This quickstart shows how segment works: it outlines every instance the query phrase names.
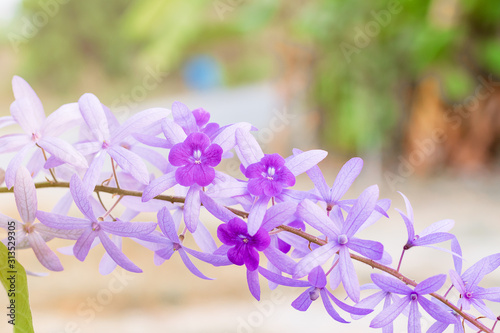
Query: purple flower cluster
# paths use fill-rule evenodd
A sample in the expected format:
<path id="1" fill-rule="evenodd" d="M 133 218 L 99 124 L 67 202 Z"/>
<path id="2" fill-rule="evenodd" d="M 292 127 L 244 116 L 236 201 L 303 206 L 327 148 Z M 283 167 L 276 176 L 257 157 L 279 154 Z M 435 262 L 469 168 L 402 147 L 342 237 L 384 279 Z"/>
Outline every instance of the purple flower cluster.
<path id="1" fill-rule="evenodd" d="M 328 186 L 318 165 L 328 154 L 321 150 L 300 151 L 296 148 L 288 158 L 275 154 L 265 154 L 252 134 L 256 129 L 248 123 L 237 123 L 223 126 L 210 121 L 210 114 L 202 108 L 192 110 L 176 101 L 171 109 L 155 108 L 142 111 L 120 124 L 111 111 L 92 94 L 84 94 L 77 102 L 64 105 L 47 117 L 35 92 L 22 78 L 14 77 L 13 84 L 15 100 L 11 106 L 11 116 L 0 118 L 0 127 L 19 125 L 23 133 L 0 136 L 0 153 L 17 152 L 6 168 L 5 177 L 6 190 L 12 188 L 20 218 L 15 224 L 18 248 L 31 248 L 42 265 L 53 272 L 63 270 L 59 257 L 45 244 L 54 238 L 72 240 L 71 246 L 60 251 L 84 261 L 93 248 L 101 245 L 106 252 L 98 270 L 107 275 L 119 266 L 136 274 L 142 270 L 123 253 L 122 244 L 125 239 L 132 240 L 152 251 L 154 263 L 161 265 L 177 252 L 188 270 L 199 278 L 208 279 L 191 259 L 196 259 L 214 266 L 232 265 L 245 266 L 249 290 L 256 299 L 260 298 L 262 277 L 272 289 L 280 285 L 300 289 L 291 305 L 299 311 L 306 311 L 318 299 L 329 316 L 339 323 L 348 323 L 341 311 L 356 319 L 375 313 L 369 326 L 392 333 L 394 320 L 402 315 L 407 317 L 408 332 L 421 332 L 422 311 L 434 321 L 428 332 L 442 332 L 450 325 L 455 325 L 455 332 L 464 332 L 460 319 L 485 331 L 486 319 L 495 321 L 497 317 L 484 302 L 500 302 L 500 287 L 480 287 L 481 280 L 500 266 L 500 254 L 489 255 L 462 273 L 462 250 L 456 237 L 448 231 L 454 226 L 451 220 L 438 221 L 416 235 L 413 211 L 409 200 L 403 195 L 407 213 L 399 211 L 408 234 L 397 269 L 392 268 L 392 259 L 380 241 L 361 238 L 359 232 L 387 216 L 391 201 L 379 198 L 379 188 L 375 185 L 368 187 L 356 198 L 343 198 L 363 168 L 363 159 L 353 158 L 342 167 L 332 186 Z M 431 246 L 451 240 L 450 250 L 438 248 L 449 253 L 455 268 L 448 273 L 430 277 L 418 283 L 404 276 L 400 271 L 404 253 L 418 246 Z M 34 178 L 49 179 L 43 186 L 70 187 L 51 212 L 39 210 Z M 371 288 L 378 290 L 370 295 L 365 295 L 366 286 L 360 286 L 354 261 L 360 261 L 384 272 L 371 274 Z M 221 161 L 235 155 L 239 158 L 241 175 L 230 175 L 221 171 Z M 295 190 L 296 177 L 305 172 L 315 186 L 307 191 Z M 456 302 L 439 293 L 449 277 L 450 284 L 460 296 Z M 0 213 L 0 226 L 7 229 L 13 219 Z M 156 212 L 156 221 L 140 221 L 144 212 Z M 341 302 L 334 294 L 341 284 L 348 297 Z M 103 205 L 102 193 L 114 194 L 111 205 Z M 71 144 L 60 136 L 69 129 L 75 134 Z M 79 216 L 69 216 L 68 212 L 73 201 L 80 212 Z M 206 223 L 208 213 L 219 221 L 217 228 Z M 185 247 L 184 240 L 190 236 L 199 248 Z M 473 307 L 485 320 L 476 320 Z M 119 205 L 124 209 L 120 217 L 115 214 Z M 384 299 L 382 310 L 376 307 Z"/>

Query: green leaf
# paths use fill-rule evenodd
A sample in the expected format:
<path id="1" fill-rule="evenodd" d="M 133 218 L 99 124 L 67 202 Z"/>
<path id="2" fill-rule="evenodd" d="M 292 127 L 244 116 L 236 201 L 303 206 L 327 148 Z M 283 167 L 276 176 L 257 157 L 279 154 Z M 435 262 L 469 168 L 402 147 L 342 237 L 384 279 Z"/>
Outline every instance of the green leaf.
<path id="1" fill-rule="evenodd" d="M 14 333 L 30 333 L 34 332 L 33 328 L 31 311 L 29 304 L 29 300 L 26 271 L 16 260 L 9 256 L 9 252 L 6 246 L 2 243 L 0 243 L 0 280 L 6 291 L 9 298 L 9 306 L 14 303 L 15 309 L 15 316 L 13 329 Z M 11 281 L 14 282 L 15 287 L 11 288 Z M 8 320 L 12 319 L 7 316 L 2 316 Z M 5 310 L 8 310 L 4 307 L 1 307 Z M 9 280 L 12 276 L 14 279 Z"/>

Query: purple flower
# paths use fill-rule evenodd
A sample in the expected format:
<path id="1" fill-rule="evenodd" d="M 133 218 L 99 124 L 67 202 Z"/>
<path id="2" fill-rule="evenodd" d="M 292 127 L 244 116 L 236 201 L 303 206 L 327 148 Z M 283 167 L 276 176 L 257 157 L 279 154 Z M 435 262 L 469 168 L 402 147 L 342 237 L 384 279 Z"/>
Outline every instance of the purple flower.
<path id="1" fill-rule="evenodd" d="M 483 300 L 487 300 L 491 301 L 500 302 L 500 287 L 487 288 L 483 288 L 478 285 L 484 277 L 486 275 L 492 272 L 500 266 L 500 254 L 494 254 L 482 259 L 465 271 L 461 276 L 457 270 L 450 270 L 449 275 L 452 281 L 453 285 L 461 295 L 461 297 L 458 301 L 457 306 L 467 311 L 473 306 L 481 313 L 491 319 L 496 319 L 496 317 L 486 306 Z"/>
<path id="2" fill-rule="evenodd" d="M 23 79 L 15 75 L 12 82 L 15 99 L 10 108 L 12 116 L 12 121 L 7 122 L 8 125 L 16 123 L 23 129 L 24 134 L 11 134 L 0 137 L 0 153 L 17 152 L 15 156 L 10 162 L 6 170 L 5 181 L 8 188 L 13 187 L 17 170 L 22 163 L 27 153 L 39 147 L 50 153 L 53 156 L 76 167 L 84 168 L 88 167 L 87 161 L 74 147 L 65 141 L 56 137 L 82 121 L 79 114 L 78 105 L 74 103 L 63 105 L 48 117 L 45 116 L 43 106 L 37 95 L 28 83 Z M 40 163 L 35 167 L 40 169 L 43 163 Z"/>
<path id="3" fill-rule="evenodd" d="M 371 259 L 376 260 L 382 259 L 383 255 L 383 245 L 378 242 L 368 240 L 364 240 L 354 237 L 361 227 L 373 212 L 377 201 L 379 191 L 377 186 L 373 185 L 364 191 L 350 210 L 344 223 L 342 213 L 338 207 L 334 210 L 336 213 L 332 215 L 333 221 L 325 213 L 320 207 L 308 200 L 303 201 L 298 207 L 297 212 L 299 217 L 319 231 L 328 238 L 328 243 L 317 248 L 302 258 L 295 268 L 294 277 L 302 277 L 308 274 L 314 268 L 323 264 L 338 251 L 339 253 L 339 268 L 343 285 L 348 295 L 353 301 L 359 302 L 360 290 L 358 279 L 350 255 L 349 250 L 355 251 Z"/>
<path id="4" fill-rule="evenodd" d="M 419 305 L 430 315 L 436 320 L 439 321 L 452 324 L 455 323 L 456 318 L 431 301 L 424 297 L 424 295 L 438 291 L 446 281 L 446 275 L 443 274 L 431 277 L 421 282 L 413 289 L 412 289 L 403 282 L 393 277 L 390 277 L 379 274 L 371 274 L 372 281 L 380 288 L 384 291 L 405 296 L 400 299 L 380 312 L 370 323 L 370 327 L 375 328 L 381 328 L 390 324 L 403 312 L 408 305 L 410 305 L 408 320 L 408 332 L 415 333 L 421 332 Z"/>
<path id="5" fill-rule="evenodd" d="M 249 271 L 254 271 L 258 268 L 259 262 L 259 255 L 257 251 L 263 251 L 270 245 L 270 237 L 266 229 L 260 228 L 252 237 L 248 232 L 246 223 L 239 218 L 233 218 L 227 223 L 219 225 L 217 231 L 217 235 L 223 244 L 231 246 L 227 253 L 229 260 L 234 264 L 240 266 L 244 264 Z"/>
<path id="6" fill-rule="evenodd" d="M 45 225 L 52 228 L 66 230 L 76 230 L 81 231 L 81 235 L 77 240 L 73 248 L 73 253 L 78 260 L 83 261 L 86 257 L 95 239 L 98 238 L 109 255 L 116 263 L 125 269 L 134 272 L 142 272 L 142 270 L 129 260 L 109 237 L 109 234 L 128 237 L 137 237 L 151 233 L 156 227 L 157 224 L 152 222 L 134 222 L 134 223 L 118 221 L 111 222 L 96 218 L 90 203 L 89 198 L 83 184 L 76 174 L 72 176 L 70 183 L 70 190 L 74 201 L 80 211 L 84 214 L 85 218 L 77 218 L 40 211 L 37 212 L 37 218 Z"/>
<path id="7" fill-rule="evenodd" d="M 251 164 L 246 168 L 245 175 L 249 179 L 248 184 L 248 189 L 251 194 L 258 196 L 264 195 L 268 197 L 274 197 L 280 194 L 283 188 L 293 186 L 295 183 L 295 177 L 289 169 L 285 165 L 285 159 L 278 154 L 266 154 L 259 162 Z"/>
<path id="8" fill-rule="evenodd" d="M 222 153 L 222 149 L 219 145 L 210 143 L 210 139 L 206 134 L 198 132 L 194 132 L 189 134 L 184 142 L 176 144 L 171 148 L 168 159 L 173 166 L 179 167 L 175 173 L 175 178 L 180 185 L 186 186 L 190 186 L 196 183 L 200 186 L 207 186 L 215 179 L 215 172 L 214 167 L 218 165 L 221 161 Z"/>
<path id="9" fill-rule="evenodd" d="M 306 311 L 312 303 L 314 301 L 321 297 L 324 306 L 329 315 L 335 320 L 344 323 L 349 323 L 342 318 L 331 304 L 330 299 L 343 310 L 356 315 L 365 315 L 370 313 L 374 310 L 350 306 L 340 301 L 326 289 L 327 280 L 326 276 L 322 268 L 319 266 L 310 271 L 308 277 L 308 281 L 297 280 L 284 277 L 269 271 L 259 266 L 259 273 L 270 281 L 281 285 L 295 287 L 308 287 L 308 289 L 301 294 L 292 302 L 292 306 L 299 311 Z"/>
<path id="10" fill-rule="evenodd" d="M 40 223 L 35 223 L 37 208 L 37 201 L 36 190 L 33 181 L 29 172 L 23 165 L 18 170 L 16 174 L 14 193 L 17 208 L 21 216 L 22 222 L 16 221 L 0 213 L 0 225 L 2 228 L 9 229 L 9 223 L 15 221 L 15 228 L 16 232 L 15 236 L 16 246 L 17 250 L 31 247 L 40 263 L 49 270 L 62 272 L 63 268 L 56 254 L 47 246 L 46 242 L 56 237 L 71 239 L 77 239 L 79 235 L 75 232 L 50 228 Z M 2 241 L 7 245 L 7 238 Z"/>

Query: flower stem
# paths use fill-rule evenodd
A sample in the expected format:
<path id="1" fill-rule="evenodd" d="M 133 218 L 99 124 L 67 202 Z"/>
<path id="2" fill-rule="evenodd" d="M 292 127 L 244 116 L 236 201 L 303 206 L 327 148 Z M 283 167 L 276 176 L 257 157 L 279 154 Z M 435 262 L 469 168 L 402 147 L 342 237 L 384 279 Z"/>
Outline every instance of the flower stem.
<path id="1" fill-rule="evenodd" d="M 118 199 L 116 201 L 110 208 L 110 209 L 106 211 L 106 212 L 102 217 L 103 219 L 109 215 L 110 215 L 111 211 L 114 209 L 124 196 L 125 195 L 120 195 Z"/>
<path id="2" fill-rule="evenodd" d="M 117 189 L 121 189 L 120 188 L 116 172 L 113 158 L 111 158 L 111 162 L 113 173 L 113 174 L 116 184 Z"/>
<path id="3" fill-rule="evenodd" d="M 401 254 L 397 268 L 397 272 L 399 272 L 401 264 L 402 264 L 402 261 L 405 251 L 404 247 L 403 250 Z"/>
<path id="4" fill-rule="evenodd" d="M 56 183 L 58 182 L 54 173 L 53 169 L 51 168 L 50 167 L 49 171 L 52 177 Z M 43 148 L 37 144 L 37 145 L 42 151 L 45 161 L 47 161 L 48 160 L 44 148 Z"/>
<path id="5" fill-rule="evenodd" d="M 399 271 L 354 253 L 350 253 L 350 257 L 355 260 L 363 263 L 375 269 L 386 272 L 402 281 L 406 284 L 415 287 L 417 283 L 399 272 Z M 452 303 L 443 296 L 436 293 L 430 293 L 430 295 L 439 300 L 463 318 L 468 321 L 482 331 L 488 333 L 494 333 L 493 330 L 487 327 L 472 316 L 466 313 Z M 120 195 L 120 197 L 105 215 L 106 217 L 124 196 L 131 196 L 142 197 L 142 192 L 126 190 L 107 186 L 97 185 L 93 190 L 97 192 L 103 192 Z M 292 233 L 320 246 L 327 244 L 327 240 L 324 240 L 296 228 L 285 225 L 281 225 L 276 228 L 278 229 Z M 55 183 L 49 182 L 34 183 L 36 188 L 69 188 L 69 182 L 59 182 Z M 153 199 L 166 201 L 174 203 L 184 203 L 186 198 L 182 197 L 165 195 L 158 195 Z M 229 207 L 224 207 L 242 218 L 247 218 L 249 213 Z M 0 193 L 11 193 L 14 191 L 1 186 Z"/>

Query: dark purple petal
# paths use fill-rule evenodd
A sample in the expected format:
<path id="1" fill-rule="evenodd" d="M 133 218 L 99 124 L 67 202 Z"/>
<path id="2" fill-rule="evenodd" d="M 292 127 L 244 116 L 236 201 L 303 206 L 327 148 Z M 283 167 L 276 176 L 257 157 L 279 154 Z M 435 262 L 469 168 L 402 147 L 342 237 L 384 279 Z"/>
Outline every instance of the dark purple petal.
<path id="1" fill-rule="evenodd" d="M 259 253 L 252 247 L 247 245 L 241 247 L 241 252 L 243 252 L 243 259 L 248 270 L 253 271 L 257 269 L 259 264 Z"/>
<path id="2" fill-rule="evenodd" d="M 197 126 L 201 128 L 202 127 L 209 122 L 210 118 L 210 113 L 206 111 L 206 110 L 202 108 L 199 108 L 194 110 L 193 109 L 192 113 L 196 121 Z"/>
<path id="3" fill-rule="evenodd" d="M 251 164 L 246 168 L 245 172 L 245 176 L 248 178 L 262 178 L 263 174 L 267 172 L 267 170 L 265 166 L 262 162 L 259 162 Z"/>
<path id="4" fill-rule="evenodd" d="M 228 257 L 228 258 L 232 263 L 236 265 L 241 266 L 245 263 L 244 245 L 240 244 L 236 244 L 235 246 L 229 249 L 227 253 Z"/>
<path id="5" fill-rule="evenodd" d="M 262 183 L 261 184 L 264 194 L 268 197 L 274 197 L 282 193 L 282 185 L 278 181 L 266 179 L 264 178 Z M 251 193 L 250 189 L 249 190 Z"/>
<path id="6" fill-rule="evenodd" d="M 183 186 L 190 186 L 194 184 L 195 182 L 193 178 L 194 176 L 194 171 L 193 171 L 195 164 L 188 164 L 188 165 L 180 167 L 176 170 L 175 174 L 175 178 L 178 183 Z"/>
<path id="7" fill-rule="evenodd" d="M 195 132 L 190 134 L 189 134 L 184 142 L 191 150 L 192 151 L 196 150 L 200 150 L 201 152 L 205 151 L 210 144 L 210 139 L 206 134 L 199 132 Z"/>
<path id="8" fill-rule="evenodd" d="M 262 158 L 261 163 L 263 163 L 267 171 L 268 166 L 269 167 L 273 167 L 277 169 L 285 165 L 285 159 L 278 154 L 276 153 L 274 154 L 267 154 Z"/>
<path id="9" fill-rule="evenodd" d="M 251 178 L 248 182 L 248 190 L 251 194 L 256 196 L 260 196 L 264 194 L 264 183 L 266 183 L 267 179 L 263 178 Z"/>
<path id="10" fill-rule="evenodd" d="M 169 153 L 168 159 L 169 163 L 175 166 L 183 166 L 192 162 L 190 160 L 192 157 L 192 152 L 189 146 L 183 142 L 184 143 L 178 143 L 174 145 L 171 149 Z"/>
<path id="11" fill-rule="evenodd" d="M 278 248 L 281 252 L 285 253 L 285 254 L 289 252 L 291 248 L 291 245 L 278 238 Z"/>
<path id="12" fill-rule="evenodd" d="M 221 147 L 219 145 L 215 144 L 211 144 L 202 154 L 201 158 L 201 162 L 203 165 L 207 165 L 213 167 L 217 166 L 221 161 L 223 152 Z"/>
<path id="13" fill-rule="evenodd" d="M 207 186 L 211 184 L 215 178 L 215 169 L 209 166 L 206 166 L 202 164 L 193 164 L 192 170 L 191 168 L 193 175 L 192 175 L 194 182 L 200 186 Z"/>
<path id="14" fill-rule="evenodd" d="M 258 230 L 255 235 L 251 236 L 250 240 L 248 244 L 255 248 L 256 250 L 261 251 L 265 250 L 270 244 L 271 239 L 268 233 L 265 229 L 262 228 L 258 229 Z"/>
<path id="15" fill-rule="evenodd" d="M 273 177 L 274 181 L 278 182 L 287 186 L 294 186 L 295 184 L 295 177 L 289 169 L 284 166 L 277 170 L 275 176 Z"/>

